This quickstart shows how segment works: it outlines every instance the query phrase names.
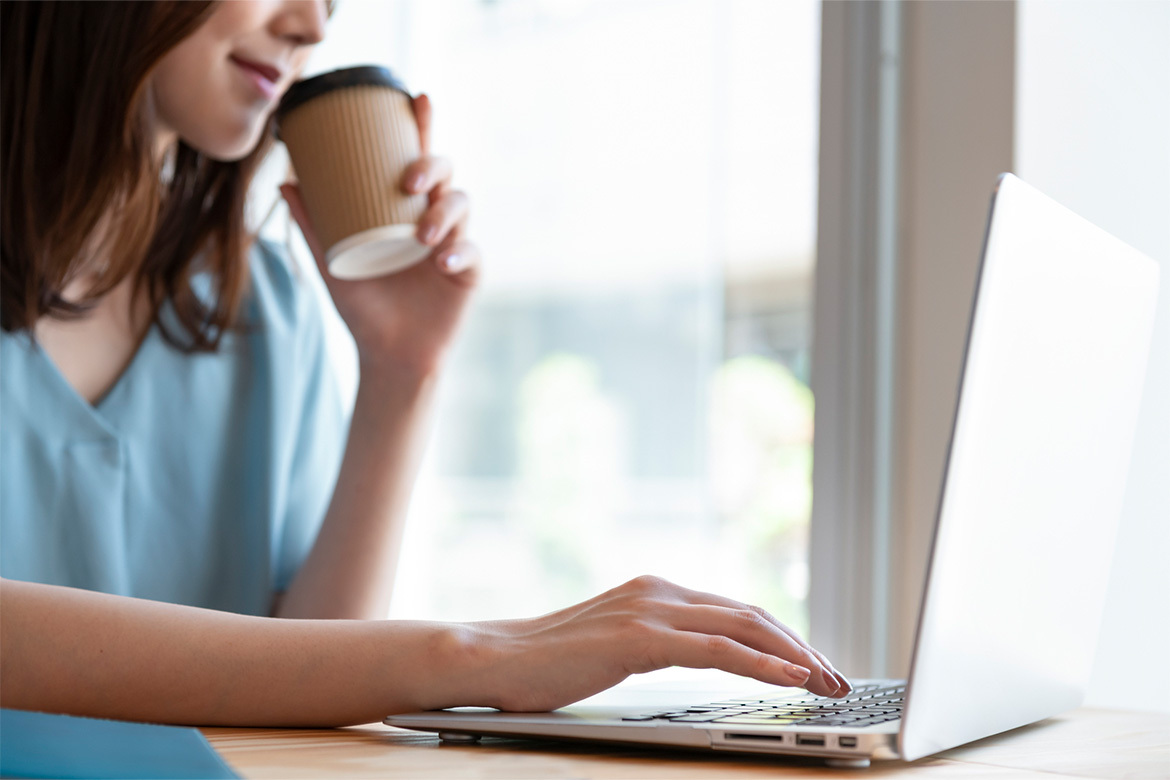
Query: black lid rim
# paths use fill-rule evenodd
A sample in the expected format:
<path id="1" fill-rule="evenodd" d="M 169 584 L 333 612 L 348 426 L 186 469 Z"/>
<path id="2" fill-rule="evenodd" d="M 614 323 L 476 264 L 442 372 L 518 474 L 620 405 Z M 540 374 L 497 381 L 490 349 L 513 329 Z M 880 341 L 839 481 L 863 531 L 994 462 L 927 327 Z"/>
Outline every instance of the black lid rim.
<path id="1" fill-rule="evenodd" d="M 398 90 L 409 96 L 409 92 L 402 81 L 387 68 L 373 65 L 349 67 L 320 74 L 297 82 L 290 86 L 281 100 L 275 112 L 277 125 L 290 112 L 313 99 L 338 89 L 360 86 L 382 86 Z"/>

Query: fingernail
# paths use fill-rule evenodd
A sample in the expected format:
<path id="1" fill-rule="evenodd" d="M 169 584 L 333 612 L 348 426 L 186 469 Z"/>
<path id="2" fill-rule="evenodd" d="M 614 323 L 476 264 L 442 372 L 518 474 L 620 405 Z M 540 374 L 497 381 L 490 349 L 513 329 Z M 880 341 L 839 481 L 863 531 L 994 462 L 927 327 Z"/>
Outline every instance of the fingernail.
<path id="1" fill-rule="evenodd" d="M 845 690 L 846 693 L 850 693 L 853 691 L 853 687 L 849 680 L 840 673 L 835 670 L 834 669 L 834 673 L 836 677 Z"/>
<path id="2" fill-rule="evenodd" d="M 457 272 L 463 270 L 465 263 L 464 258 L 458 254 L 450 254 L 442 260 L 442 264 L 445 269 L 450 272 Z"/>
<path id="3" fill-rule="evenodd" d="M 790 663 L 785 665 L 785 670 L 793 679 L 798 684 L 802 684 L 809 679 L 811 675 L 811 671 L 804 667 Z"/>
<path id="4" fill-rule="evenodd" d="M 428 245 L 432 244 L 437 237 L 438 231 L 437 226 L 429 225 L 422 231 L 421 240 L 423 243 Z"/>
<path id="5" fill-rule="evenodd" d="M 841 687 L 841 685 L 834 675 L 827 669 L 822 672 L 822 678 L 829 690 L 831 695 L 836 693 Z"/>
<path id="6" fill-rule="evenodd" d="M 421 173 L 418 173 L 411 176 L 407 185 L 409 190 L 413 192 L 418 192 L 423 188 L 425 181 L 425 175 Z"/>

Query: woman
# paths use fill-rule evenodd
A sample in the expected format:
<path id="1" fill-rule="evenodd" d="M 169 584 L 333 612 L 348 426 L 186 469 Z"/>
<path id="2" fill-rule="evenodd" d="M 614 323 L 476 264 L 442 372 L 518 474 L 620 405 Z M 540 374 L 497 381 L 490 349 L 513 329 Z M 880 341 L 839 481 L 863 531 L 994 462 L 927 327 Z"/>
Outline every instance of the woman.
<path id="1" fill-rule="evenodd" d="M 851 687 L 826 659 L 760 609 L 646 576 L 578 605 L 535 619 L 457 624 L 375 620 L 386 613 L 401 527 L 435 379 L 476 278 L 479 253 L 465 238 L 468 198 L 450 187 L 451 165 L 425 152 L 431 109 L 425 96 L 414 101 L 425 149 L 399 186 L 430 195 L 417 235 L 435 250 L 427 261 L 399 274 L 359 283 L 331 279 L 294 184 L 281 189 L 315 256 L 336 306 L 358 345 L 361 379 L 348 431 L 326 364 L 320 313 L 284 257 L 244 234 L 244 197 L 252 174 L 271 144 L 271 110 L 323 35 L 328 8 L 319 1 L 256 0 L 252 2 L 3 3 L 3 235 L 0 551 L 3 706 L 159 722 L 238 725 L 338 725 L 373 721 L 390 713 L 462 705 L 545 711 L 583 698 L 636 673 L 672 665 L 716 668 L 826 695 L 844 695 Z"/>

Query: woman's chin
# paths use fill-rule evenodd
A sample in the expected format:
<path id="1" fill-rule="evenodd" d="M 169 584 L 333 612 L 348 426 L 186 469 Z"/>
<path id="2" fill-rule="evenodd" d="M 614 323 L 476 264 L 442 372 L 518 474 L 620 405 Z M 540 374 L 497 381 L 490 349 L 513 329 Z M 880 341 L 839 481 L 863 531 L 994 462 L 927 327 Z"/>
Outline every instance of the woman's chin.
<path id="1" fill-rule="evenodd" d="M 186 143 L 208 157 L 220 162 L 236 162 L 246 157 L 255 149 L 259 142 L 265 125 L 262 123 L 254 127 L 250 127 L 238 133 L 210 138 L 184 139 Z"/>

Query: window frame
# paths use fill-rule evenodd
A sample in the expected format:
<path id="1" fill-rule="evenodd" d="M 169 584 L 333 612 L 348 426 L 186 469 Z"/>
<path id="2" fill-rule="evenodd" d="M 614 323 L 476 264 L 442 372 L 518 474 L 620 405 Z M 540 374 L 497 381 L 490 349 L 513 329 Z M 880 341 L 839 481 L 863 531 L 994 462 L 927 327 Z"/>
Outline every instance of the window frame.
<path id="1" fill-rule="evenodd" d="M 811 641 L 855 676 L 904 676 L 908 670 L 958 389 L 958 379 L 990 195 L 998 173 L 1013 169 L 1015 0 L 998 3 L 924 3 L 884 0 L 877 2 L 823 2 L 820 180 L 811 382 L 816 399 L 810 562 Z"/>

